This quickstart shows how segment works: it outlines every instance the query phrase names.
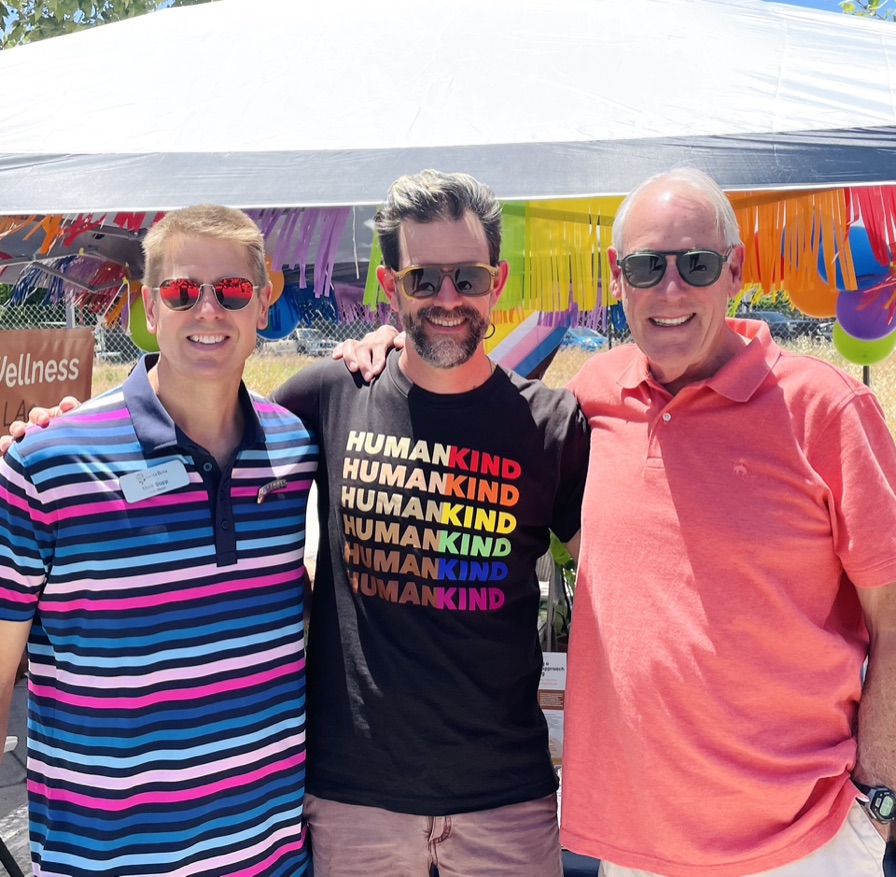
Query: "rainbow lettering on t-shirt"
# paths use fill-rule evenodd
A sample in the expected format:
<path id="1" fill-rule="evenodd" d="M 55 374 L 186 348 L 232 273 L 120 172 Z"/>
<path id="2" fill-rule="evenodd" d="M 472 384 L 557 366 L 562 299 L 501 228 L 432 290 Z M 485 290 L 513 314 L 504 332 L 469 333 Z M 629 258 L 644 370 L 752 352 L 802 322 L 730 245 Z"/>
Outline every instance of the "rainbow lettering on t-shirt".
<path id="1" fill-rule="evenodd" d="M 502 584 L 509 572 L 505 559 L 511 550 L 510 536 L 518 525 L 512 510 L 519 501 L 519 489 L 513 482 L 520 478 L 521 466 L 516 460 L 473 449 L 389 435 L 354 430 L 349 433 L 342 473 L 341 507 L 345 540 L 344 558 L 350 583 L 355 593 L 392 602 L 453 611 L 495 611 L 506 603 Z"/>

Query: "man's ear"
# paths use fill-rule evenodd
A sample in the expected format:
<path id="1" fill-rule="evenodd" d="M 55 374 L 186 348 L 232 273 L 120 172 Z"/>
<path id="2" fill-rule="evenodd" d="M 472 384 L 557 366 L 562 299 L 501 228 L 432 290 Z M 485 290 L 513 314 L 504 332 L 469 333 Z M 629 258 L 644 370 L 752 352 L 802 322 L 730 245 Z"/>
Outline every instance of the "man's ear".
<path id="1" fill-rule="evenodd" d="M 495 304 L 504 290 L 508 281 L 510 269 L 508 262 L 501 260 L 498 265 L 498 274 L 494 281 L 492 296 L 492 304 Z"/>
<path id="2" fill-rule="evenodd" d="M 397 300 L 400 295 L 393 272 L 385 266 L 381 265 L 376 268 L 376 275 L 380 286 L 385 293 L 390 303 L 392 310 L 397 313 L 399 312 L 399 304 Z"/>
<path id="3" fill-rule="evenodd" d="M 272 293 L 272 283 L 269 281 L 262 287 L 258 291 L 259 298 L 261 306 L 257 322 L 257 329 L 264 329 L 268 323 L 268 316 L 271 305 L 270 304 Z"/>
<path id="4" fill-rule="evenodd" d="M 611 274 L 610 287 L 611 296 L 618 301 L 622 299 L 622 282 L 623 284 L 622 270 L 619 264 L 617 250 L 610 246 L 607 251 Z"/>
<path id="5" fill-rule="evenodd" d="M 727 261 L 723 269 L 730 272 L 731 280 L 731 285 L 729 293 L 729 298 L 734 299 L 743 287 L 743 275 L 745 255 L 745 249 L 743 245 L 738 245 L 731 250 Z"/>
<path id="6" fill-rule="evenodd" d="M 147 330 L 152 334 L 156 334 L 157 324 L 157 316 L 156 309 L 161 306 L 159 301 L 148 286 L 142 285 L 141 291 L 146 317 Z"/>

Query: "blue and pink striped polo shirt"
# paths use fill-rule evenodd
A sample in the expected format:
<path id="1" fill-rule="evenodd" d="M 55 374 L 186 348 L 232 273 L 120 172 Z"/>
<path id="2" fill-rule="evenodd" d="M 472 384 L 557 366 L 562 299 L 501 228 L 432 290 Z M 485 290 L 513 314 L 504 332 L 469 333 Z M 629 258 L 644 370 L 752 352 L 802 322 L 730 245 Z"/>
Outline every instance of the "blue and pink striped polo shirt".
<path id="1" fill-rule="evenodd" d="M 239 390 L 247 429 L 230 467 L 224 470 L 175 426 L 148 384 L 145 359 L 124 383 L 42 430 L 34 430 L 0 462 L 0 620 L 32 623 L 30 639 L 28 790 L 35 875 L 96 875 L 303 875 L 308 862 L 302 813 L 305 767 L 305 662 L 303 628 L 304 532 L 308 491 L 317 465 L 318 446 L 299 420 L 280 407 Z M 155 470 L 164 474 L 128 500 L 122 487 Z"/>

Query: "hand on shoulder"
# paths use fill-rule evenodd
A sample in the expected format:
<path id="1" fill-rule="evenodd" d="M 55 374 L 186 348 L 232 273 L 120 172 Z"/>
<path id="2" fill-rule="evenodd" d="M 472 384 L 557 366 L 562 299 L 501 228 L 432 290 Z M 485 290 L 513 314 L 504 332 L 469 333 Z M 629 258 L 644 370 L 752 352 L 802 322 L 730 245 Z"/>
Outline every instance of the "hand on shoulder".
<path id="1" fill-rule="evenodd" d="M 350 372 L 360 372 L 365 381 L 369 381 L 382 372 L 385 366 L 386 356 L 391 348 L 402 349 L 405 343 L 405 333 L 385 324 L 373 332 L 367 333 L 361 340 L 347 340 L 337 345 L 332 354 L 334 360 L 342 359 Z"/>
<path id="2" fill-rule="evenodd" d="M 50 408 L 34 407 L 29 411 L 28 421 L 14 421 L 10 423 L 8 434 L 0 436 L 0 457 L 5 454 L 14 441 L 22 438 L 30 425 L 45 427 L 54 419 L 79 407 L 81 403 L 77 398 L 70 396 L 65 396 L 57 405 Z"/>

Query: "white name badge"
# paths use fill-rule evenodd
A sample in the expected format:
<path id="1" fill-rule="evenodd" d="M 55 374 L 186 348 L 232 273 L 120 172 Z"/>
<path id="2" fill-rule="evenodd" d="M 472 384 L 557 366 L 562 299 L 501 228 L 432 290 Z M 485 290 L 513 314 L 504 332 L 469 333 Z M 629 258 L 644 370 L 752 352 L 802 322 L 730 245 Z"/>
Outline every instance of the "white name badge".
<path id="1" fill-rule="evenodd" d="M 183 463 L 178 460 L 173 460 L 156 467 L 141 472 L 126 474 L 119 479 L 119 483 L 127 503 L 134 503 L 169 492 L 189 484 L 189 478 Z"/>

